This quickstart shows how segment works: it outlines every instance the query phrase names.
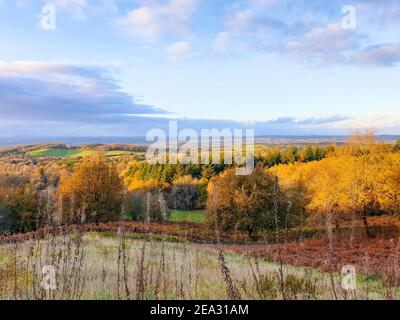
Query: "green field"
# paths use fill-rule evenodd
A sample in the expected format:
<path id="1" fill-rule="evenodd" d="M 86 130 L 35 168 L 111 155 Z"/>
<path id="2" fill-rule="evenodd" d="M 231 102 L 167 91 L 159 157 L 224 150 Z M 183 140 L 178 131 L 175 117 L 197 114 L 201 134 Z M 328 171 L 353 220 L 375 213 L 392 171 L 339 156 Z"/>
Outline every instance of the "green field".
<path id="1" fill-rule="evenodd" d="M 189 222 L 204 223 L 206 219 L 206 216 L 205 211 L 199 210 L 201 211 L 181 211 L 177 210 L 179 211 L 172 211 L 170 219 L 170 221 L 181 222 Z"/>
<path id="2" fill-rule="evenodd" d="M 37 150 L 26 153 L 31 156 L 38 157 L 58 157 L 69 158 L 75 156 L 80 155 L 81 151 L 77 150 L 67 149 L 40 149 L 42 150 Z"/>

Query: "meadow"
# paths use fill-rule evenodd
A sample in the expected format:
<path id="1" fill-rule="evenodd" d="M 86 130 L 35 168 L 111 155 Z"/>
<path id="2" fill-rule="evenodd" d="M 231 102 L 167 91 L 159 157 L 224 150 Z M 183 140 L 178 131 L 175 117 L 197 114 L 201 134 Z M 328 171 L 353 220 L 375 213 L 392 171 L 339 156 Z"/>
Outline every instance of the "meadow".
<path id="1" fill-rule="evenodd" d="M 177 211 L 172 211 L 170 217 L 169 221 L 180 222 L 187 222 L 204 223 L 206 219 L 206 214 L 204 210 L 190 211 L 183 211 L 175 210 Z"/>
<path id="2" fill-rule="evenodd" d="M 322 299 L 384 299 L 388 294 L 388 290 L 379 279 L 358 276 L 357 281 L 357 289 L 353 291 L 342 290 L 340 273 L 325 273 L 316 269 L 286 265 L 225 251 L 222 247 L 196 244 L 188 242 L 176 243 L 152 239 L 150 235 L 145 239 L 138 241 L 134 235 L 120 231 L 112 236 L 98 232 L 78 233 L 48 236 L 44 239 L 33 239 L 21 242 L 7 243 L 0 246 L 0 299 L 75 299 L 106 300 L 147 299 L 152 300 L 165 299 L 169 300 L 180 299 L 283 299 L 292 300 L 305 299 L 309 300 Z M 42 278 L 41 270 L 44 265 L 52 265 L 56 267 L 56 286 L 51 290 L 46 290 L 41 286 Z M 395 296 L 398 292 L 389 292 Z"/>

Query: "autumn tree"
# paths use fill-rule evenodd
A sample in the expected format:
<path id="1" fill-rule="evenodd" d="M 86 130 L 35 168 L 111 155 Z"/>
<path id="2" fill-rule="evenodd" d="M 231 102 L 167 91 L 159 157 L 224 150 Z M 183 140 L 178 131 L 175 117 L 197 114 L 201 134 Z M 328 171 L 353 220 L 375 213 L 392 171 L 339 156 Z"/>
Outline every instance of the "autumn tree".
<path id="1" fill-rule="evenodd" d="M 307 191 L 306 196 L 309 200 L 307 206 L 307 210 L 311 213 L 314 218 L 322 217 L 329 228 L 332 224 L 338 229 L 342 221 L 350 220 L 352 216 L 351 200 L 352 186 L 352 161 L 355 160 L 351 157 L 338 157 L 336 158 L 329 158 L 316 163 L 307 164 L 303 169 L 311 170 L 312 174 L 306 183 L 306 187 Z"/>
<path id="2" fill-rule="evenodd" d="M 168 204 L 170 208 L 174 208 L 176 210 L 195 210 L 200 195 L 199 182 L 198 180 L 193 178 L 190 176 L 183 176 L 173 181 L 173 185 L 170 190 L 168 194 Z"/>
<path id="3" fill-rule="evenodd" d="M 353 198 L 349 200 L 353 209 L 361 214 L 366 230 L 367 235 L 371 236 L 368 223 L 368 216 L 373 215 L 377 215 L 385 213 L 392 214 L 398 214 L 400 208 L 399 204 L 400 198 L 400 157 L 396 154 L 385 153 L 369 154 L 358 158 L 354 163 L 352 185 L 353 192 L 351 194 Z"/>
<path id="4" fill-rule="evenodd" d="M 292 146 L 288 148 L 288 149 L 285 153 L 283 159 L 285 163 L 293 164 L 299 160 L 299 151 L 297 147 L 296 146 Z"/>
<path id="5" fill-rule="evenodd" d="M 35 230 L 44 226 L 46 221 L 41 211 L 40 195 L 36 187 L 37 184 L 35 178 L 30 181 L 28 177 L 13 175 L 0 175 L 0 228 L 1 232 L 6 232 L 10 233 L 15 232 L 26 232 Z"/>
<path id="6" fill-rule="evenodd" d="M 369 226 L 368 219 L 369 215 L 376 215 L 390 212 L 391 208 L 398 206 L 394 205 L 398 199 L 398 189 L 399 185 L 396 175 L 398 163 L 393 157 L 392 150 L 387 144 L 377 142 L 373 129 L 362 132 L 355 132 L 349 140 L 349 145 L 356 151 L 349 163 L 352 166 L 345 172 L 350 178 L 347 192 L 341 197 L 345 199 L 345 206 L 357 214 L 361 216 L 367 236 L 372 236 Z"/>
<path id="7" fill-rule="evenodd" d="M 379 144 L 377 143 L 376 138 L 375 131 L 370 129 L 366 129 L 364 130 L 355 130 L 350 137 L 348 137 L 346 144 L 340 148 L 337 149 L 336 152 L 337 155 L 344 155 L 359 156 L 367 154 L 374 152 L 376 148 Z"/>
<path id="8" fill-rule="evenodd" d="M 282 163 L 282 155 L 281 151 L 277 148 L 272 148 L 262 155 L 262 162 L 265 166 L 270 167 L 277 165 Z"/>
<path id="9" fill-rule="evenodd" d="M 282 225 L 283 217 L 282 194 L 279 189 L 277 178 L 261 166 L 257 166 L 251 175 L 245 176 L 238 176 L 234 169 L 229 169 L 217 177 L 212 178 L 208 187 L 207 212 L 208 221 L 212 226 L 224 231 L 246 231 L 251 238 L 260 230 L 275 230 Z"/>
<path id="10" fill-rule="evenodd" d="M 62 207 L 62 219 L 64 223 L 102 222 L 107 221 L 117 220 L 120 216 L 123 197 L 123 186 L 120 178 L 114 166 L 107 163 L 107 160 L 101 156 L 97 155 L 82 159 L 76 166 L 71 175 L 62 178 L 59 189 Z"/>
<path id="11" fill-rule="evenodd" d="M 280 187 L 285 196 L 287 203 L 287 211 L 285 224 L 286 230 L 290 227 L 299 225 L 303 236 L 304 227 L 308 217 L 307 206 L 309 204 L 309 200 L 307 196 L 307 185 L 311 178 L 311 174 L 310 170 L 305 170 L 305 168 L 310 168 L 315 166 L 315 163 L 308 164 L 300 163 L 294 163 L 286 165 L 280 165 L 269 170 L 278 176 Z"/>
<path id="12" fill-rule="evenodd" d="M 396 152 L 400 152 L 400 140 L 397 140 L 397 141 L 393 147 L 393 150 Z"/>
<path id="13" fill-rule="evenodd" d="M 388 154 L 375 164 L 376 168 L 377 182 L 376 190 L 377 188 L 377 200 L 379 201 L 381 209 L 385 212 L 394 215 L 400 215 L 400 153 L 395 153 L 393 154 Z"/>
<path id="14" fill-rule="evenodd" d="M 314 160 L 315 160 L 315 155 L 312 147 L 310 146 L 306 146 L 301 150 L 299 158 L 301 162 L 310 162 Z"/>
<path id="15" fill-rule="evenodd" d="M 308 177 L 305 181 L 306 191 L 305 196 L 308 201 L 307 209 L 312 217 L 323 216 L 338 228 L 341 221 L 349 220 L 355 218 L 360 218 L 364 224 L 366 235 L 372 236 L 368 220 L 371 215 L 392 214 L 398 214 L 400 210 L 400 155 L 393 153 L 375 152 L 371 152 L 357 156 L 345 155 L 330 157 L 319 162 L 310 163 L 298 168 Z M 285 172 L 281 169 L 280 177 Z"/>

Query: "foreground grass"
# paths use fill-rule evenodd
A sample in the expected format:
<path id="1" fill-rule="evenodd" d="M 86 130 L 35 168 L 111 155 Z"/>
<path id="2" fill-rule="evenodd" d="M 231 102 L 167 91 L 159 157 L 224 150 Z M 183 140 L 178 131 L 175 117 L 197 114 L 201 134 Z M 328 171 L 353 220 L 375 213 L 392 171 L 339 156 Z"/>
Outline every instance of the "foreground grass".
<path id="1" fill-rule="evenodd" d="M 356 291 L 344 291 L 340 284 L 341 280 L 338 273 L 333 274 L 323 273 L 316 269 L 288 266 L 226 252 L 220 254 L 216 246 L 206 246 L 197 244 L 165 242 L 158 238 L 139 239 L 133 234 L 120 233 L 113 235 L 93 232 L 84 235 L 74 234 L 52 237 L 38 241 L 30 240 L 23 243 L 7 244 L 0 246 L 0 299 L 7 299 L 145 299 L 312 299 L 382 299 L 388 296 L 388 290 L 378 279 L 358 277 Z M 41 271 L 44 265 L 53 265 L 56 271 L 57 288 L 53 290 L 43 290 L 40 284 L 43 279 Z M 391 292 L 393 298 L 398 292 Z"/>
<path id="2" fill-rule="evenodd" d="M 206 220 L 206 215 L 205 211 L 201 210 L 197 211 L 181 211 L 177 210 L 171 212 L 170 221 L 179 222 L 187 222 L 204 223 Z"/>

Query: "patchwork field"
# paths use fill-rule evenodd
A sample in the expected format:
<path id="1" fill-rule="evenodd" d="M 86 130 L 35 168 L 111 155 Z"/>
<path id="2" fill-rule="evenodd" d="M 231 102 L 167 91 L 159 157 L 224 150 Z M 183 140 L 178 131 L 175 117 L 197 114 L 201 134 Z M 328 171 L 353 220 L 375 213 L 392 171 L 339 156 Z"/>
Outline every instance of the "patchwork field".
<path id="1" fill-rule="evenodd" d="M 80 150 L 72 149 L 64 149 L 58 148 L 60 149 L 43 149 L 27 152 L 27 155 L 34 157 L 62 158 L 79 158 L 96 154 L 101 154 L 105 156 L 110 158 L 123 156 L 128 155 L 140 155 L 141 153 L 134 152 L 121 150 L 105 151 Z"/>

